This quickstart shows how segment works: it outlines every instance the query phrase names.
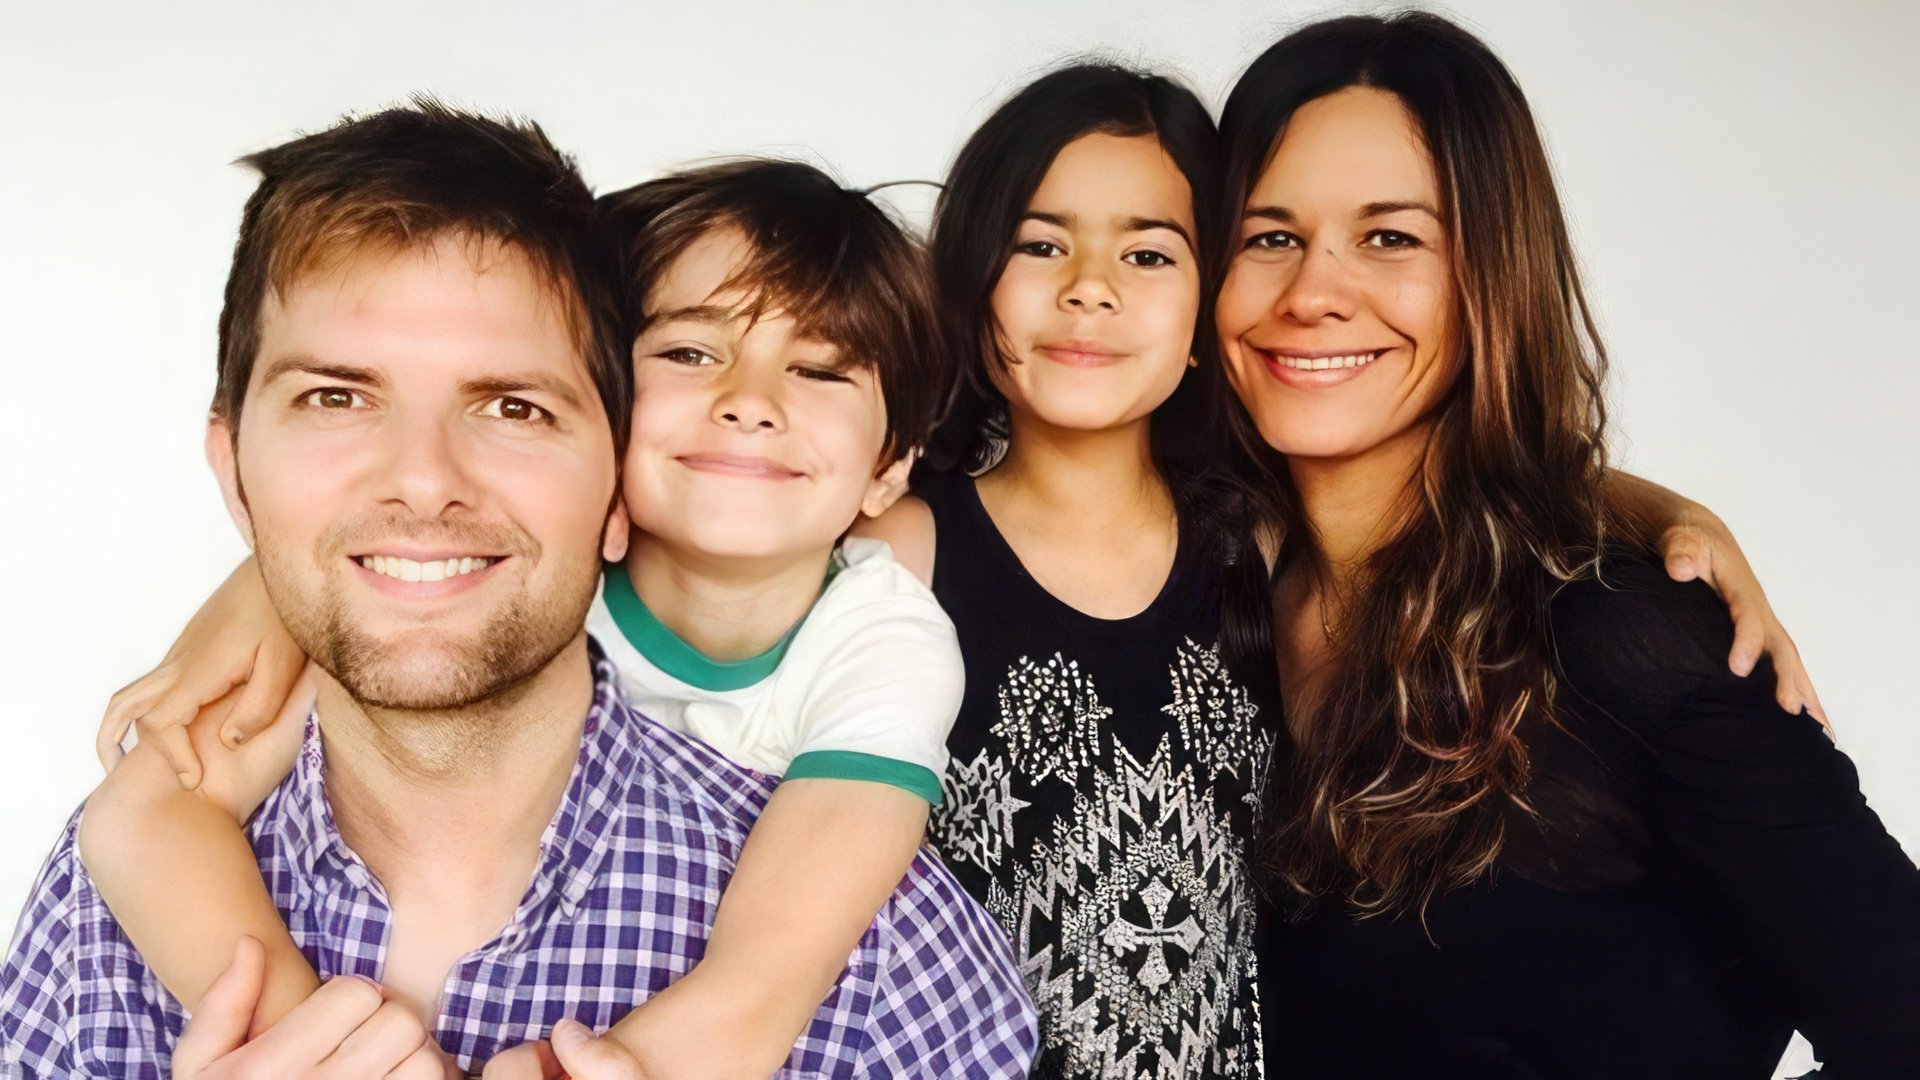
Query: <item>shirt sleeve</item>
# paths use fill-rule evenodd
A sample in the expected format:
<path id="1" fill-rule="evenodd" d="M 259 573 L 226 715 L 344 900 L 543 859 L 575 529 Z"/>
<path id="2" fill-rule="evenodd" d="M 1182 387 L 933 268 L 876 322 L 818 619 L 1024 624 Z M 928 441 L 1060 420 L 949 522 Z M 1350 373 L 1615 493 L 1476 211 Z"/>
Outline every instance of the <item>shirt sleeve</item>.
<path id="1" fill-rule="evenodd" d="M 912 581 L 857 582 L 827 610 L 804 656 L 789 656 L 787 663 L 809 665 L 810 674 L 800 712 L 793 759 L 784 778 L 817 777 L 866 780 L 892 784 L 938 805 L 947 758 L 946 739 L 959 710 L 964 686 L 964 667 L 954 627 L 931 594 Z M 884 578 L 906 577 L 908 572 L 889 561 Z"/>
<path id="2" fill-rule="evenodd" d="M 1656 841 L 1677 883 L 1740 941 L 1825 1066 L 1820 1076 L 1920 1076 L 1920 874 L 1868 805 L 1853 765 L 1809 715 L 1789 716 L 1773 701 L 1774 674 L 1767 664 L 1743 680 L 1725 667 L 1733 631 L 1723 606 L 1704 585 L 1680 586 L 1662 579 L 1609 602 L 1605 648 L 1580 648 L 1579 653 L 1612 658 L 1611 670 L 1588 680 L 1616 684 L 1607 696 L 1645 719 L 1634 724 L 1654 757 L 1648 796 Z"/>
<path id="3" fill-rule="evenodd" d="M 75 1010 L 74 918 L 77 860 L 74 843 L 79 814 L 72 818 L 35 882 L 28 902 L 21 914 L 0 977 L 0 1076 L 66 1077 L 74 1074 L 73 1033 Z"/>

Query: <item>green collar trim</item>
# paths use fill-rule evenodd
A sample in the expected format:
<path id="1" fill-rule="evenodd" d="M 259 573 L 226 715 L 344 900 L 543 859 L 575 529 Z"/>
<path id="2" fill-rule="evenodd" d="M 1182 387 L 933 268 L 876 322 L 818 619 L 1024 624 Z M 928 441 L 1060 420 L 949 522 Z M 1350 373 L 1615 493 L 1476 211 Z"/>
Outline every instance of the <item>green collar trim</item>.
<path id="1" fill-rule="evenodd" d="M 610 615 L 626 640 L 650 662 L 670 676 L 699 689 L 711 692 L 739 691 L 763 681 L 777 669 L 804 619 L 763 654 L 735 662 L 715 662 L 668 629 L 646 606 L 636 593 L 623 563 L 612 562 L 605 565 L 603 593 Z"/>

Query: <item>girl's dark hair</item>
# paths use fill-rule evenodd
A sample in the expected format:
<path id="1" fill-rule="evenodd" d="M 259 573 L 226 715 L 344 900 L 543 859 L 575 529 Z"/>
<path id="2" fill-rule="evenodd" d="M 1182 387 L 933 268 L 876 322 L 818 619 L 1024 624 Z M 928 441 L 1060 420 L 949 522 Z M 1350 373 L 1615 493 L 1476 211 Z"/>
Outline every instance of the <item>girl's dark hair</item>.
<path id="1" fill-rule="evenodd" d="M 1340 897 L 1364 914 L 1411 910 L 1489 870 L 1501 848 L 1508 814 L 1521 807 L 1530 765 L 1521 726 L 1550 722 L 1554 689 L 1547 606 L 1557 583 L 1593 572 L 1604 538 L 1618 527 L 1602 499 L 1605 353 L 1589 313 L 1544 148 L 1524 96 L 1510 73 L 1482 41 L 1437 15 L 1333 18 L 1291 33 L 1256 59 L 1232 91 L 1222 119 L 1228 223 L 1241 212 L 1296 109 L 1348 87 L 1374 87 L 1394 94 L 1409 113 L 1434 164 L 1449 244 L 1460 377 L 1442 398 L 1397 531 L 1368 560 L 1336 641 L 1324 701 L 1300 723 L 1285 781 L 1271 786 L 1262 854 L 1303 897 Z M 1322 571 L 1312 531 L 1280 472 L 1281 571 Z"/>
<path id="2" fill-rule="evenodd" d="M 934 280 L 945 341 L 955 354 L 957 383 L 952 403 L 921 464 L 922 474 L 980 470 L 991 462 L 995 444 L 1008 438 L 1007 403 L 991 378 L 1008 364 L 991 299 L 1032 198 L 1061 149 L 1091 134 L 1154 137 L 1182 174 L 1192 190 L 1201 296 L 1192 351 L 1198 363 L 1150 419 L 1152 461 L 1171 490 L 1185 541 L 1214 548 L 1216 560 L 1238 560 L 1248 503 L 1235 469 L 1227 390 L 1211 316 L 1222 266 L 1218 135 L 1210 115 L 1192 91 L 1169 78 L 1104 61 L 1072 62 L 1031 82 L 996 109 L 960 149 L 936 206 L 930 237 Z"/>

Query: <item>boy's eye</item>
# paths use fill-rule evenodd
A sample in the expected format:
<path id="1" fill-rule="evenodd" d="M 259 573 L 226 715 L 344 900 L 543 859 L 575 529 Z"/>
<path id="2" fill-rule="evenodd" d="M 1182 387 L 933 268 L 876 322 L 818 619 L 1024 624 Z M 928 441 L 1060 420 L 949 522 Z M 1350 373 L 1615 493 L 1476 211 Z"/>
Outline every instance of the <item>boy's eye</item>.
<path id="1" fill-rule="evenodd" d="M 851 379 L 836 371 L 829 369 L 796 365 L 787 370 L 805 379 L 824 382 L 852 383 Z"/>
<path id="2" fill-rule="evenodd" d="M 1015 249 L 1016 253 L 1046 258 L 1065 253 L 1063 249 L 1058 245 L 1050 241 L 1042 240 L 1034 240 L 1017 245 Z"/>
<path id="3" fill-rule="evenodd" d="M 478 415 L 516 422 L 538 422 L 550 424 L 554 422 L 553 414 L 547 410 L 523 399 L 509 396 L 502 396 L 491 400 L 481 407 Z"/>
<path id="4" fill-rule="evenodd" d="M 1123 256 L 1123 260 L 1135 266 L 1143 267 L 1174 266 L 1174 260 L 1169 256 L 1161 252 L 1148 249 L 1131 252 Z"/>
<path id="5" fill-rule="evenodd" d="M 1390 230 L 1374 230 L 1365 236 L 1365 246 L 1387 249 L 1403 249 L 1424 246 L 1418 238 L 1406 233 Z"/>
<path id="6" fill-rule="evenodd" d="M 368 403 L 360 393 L 348 389 L 333 387 L 323 387 L 304 392 L 295 399 L 295 403 L 317 408 L 336 411 L 370 407 Z"/>
<path id="7" fill-rule="evenodd" d="M 1261 250 L 1274 251 L 1296 249 L 1302 246 L 1300 238 L 1284 231 L 1277 230 L 1258 234 L 1247 239 L 1244 246 L 1249 250 Z"/>
<path id="8" fill-rule="evenodd" d="M 719 362 L 712 355 L 694 347 L 677 347 L 665 350 L 657 354 L 661 358 L 673 362 L 690 366 L 706 366 Z"/>

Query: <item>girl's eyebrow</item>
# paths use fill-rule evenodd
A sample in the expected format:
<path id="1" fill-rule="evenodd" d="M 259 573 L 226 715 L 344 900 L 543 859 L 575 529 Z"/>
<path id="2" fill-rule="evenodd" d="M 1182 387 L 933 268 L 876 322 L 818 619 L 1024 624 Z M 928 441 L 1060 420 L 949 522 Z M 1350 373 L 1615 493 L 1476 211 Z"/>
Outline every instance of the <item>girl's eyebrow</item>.
<path id="1" fill-rule="evenodd" d="M 1179 223 L 1168 219 L 1133 216 L 1118 219 L 1119 230 L 1123 232 L 1137 232 L 1158 229 L 1170 230 L 1180 236 L 1190 249 L 1194 247 L 1193 241 L 1187 229 Z M 1029 211 L 1022 216 L 1023 221 L 1032 220 L 1062 228 L 1070 228 L 1079 220 L 1076 214 L 1041 211 Z"/>

